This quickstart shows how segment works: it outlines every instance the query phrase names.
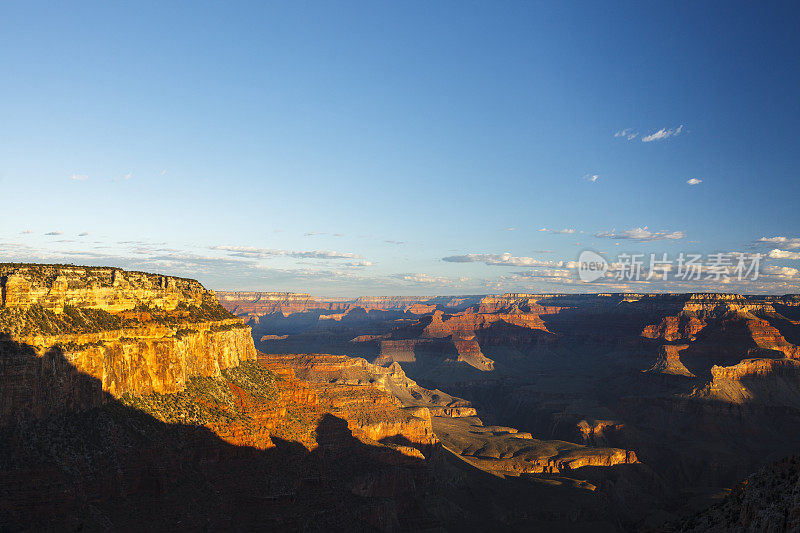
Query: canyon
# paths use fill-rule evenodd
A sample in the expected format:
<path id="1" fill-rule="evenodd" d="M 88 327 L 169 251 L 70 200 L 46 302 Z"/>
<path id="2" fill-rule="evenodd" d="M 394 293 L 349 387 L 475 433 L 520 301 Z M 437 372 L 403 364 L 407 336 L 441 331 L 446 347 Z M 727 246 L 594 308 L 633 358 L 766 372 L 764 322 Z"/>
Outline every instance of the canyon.
<path id="1" fill-rule="evenodd" d="M 519 445 L 528 435 L 544 441 L 583 444 L 592 452 L 601 447 L 623 451 L 643 466 L 636 480 L 626 479 L 633 491 L 617 502 L 627 510 L 625 518 L 632 529 L 666 528 L 716 502 L 725 501 L 737 483 L 766 464 L 797 453 L 800 385 L 800 296 L 764 296 L 706 293 L 684 294 L 507 294 L 494 296 L 408 300 L 405 306 L 359 308 L 353 299 L 334 322 L 323 317 L 330 312 L 312 308 L 282 314 L 240 313 L 253 328 L 259 350 L 271 353 L 326 353 L 357 356 L 380 366 L 400 364 L 408 377 L 427 389 L 439 389 L 469 401 L 483 422 L 471 426 L 470 440 L 460 441 L 456 418 L 434 422 L 434 430 L 449 449 L 483 471 L 506 474 L 520 468 L 512 458 L 522 458 L 523 470 L 547 472 L 548 466 Z M 601 482 L 584 474 L 584 482 L 610 483 L 612 466 L 601 473 Z M 633 493 L 648 494 L 649 504 L 639 508 Z"/>
<path id="2" fill-rule="evenodd" d="M 365 529 L 381 531 L 515 529 L 633 531 L 725 530 L 720 524 L 771 524 L 791 510 L 795 500 L 782 498 L 772 507 L 764 503 L 776 478 L 793 488 L 800 417 L 800 297 L 794 296 L 746 296 L 727 294 L 510 294 L 487 296 L 316 298 L 308 294 L 210 291 L 194 280 L 110 268 L 6 263 L 0 269 L 0 529 L 247 529 L 292 530 Z"/>
<path id="3" fill-rule="evenodd" d="M 1 264 L 0 269 L 0 525 L 4 529 L 153 529 L 260 528 L 286 530 L 351 529 L 356 522 L 374 530 L 469 529 L 503 525 L 576 523 L 613 530 L 617 512 L 604 505 L 604 487 L 575 477 L 584 469 L 644 468 L 631 450 L 539 439 L 513 428 L 485 425 L 471 402 L 409 380 L 400 364 L 376 365 L 358 357 L 309 353 L 281 354 L 256 351 L 252 328 L 223 308 L 216 294 L 192 280 L 110 268 L 63 265 Z M 370 323 L 369 313 L 395 312 L 425 314 L 432 309 L 404 299 L 377 298 L 368 312 L 359 306 L 317 309 L 321 314 L 341 313 L 342 320 L 320 319 L 329 324 Z M 530 508 L 526 501 L 549 501 L 547 508 Z M 273 313 L 293 315 L 284 308 Z"/>

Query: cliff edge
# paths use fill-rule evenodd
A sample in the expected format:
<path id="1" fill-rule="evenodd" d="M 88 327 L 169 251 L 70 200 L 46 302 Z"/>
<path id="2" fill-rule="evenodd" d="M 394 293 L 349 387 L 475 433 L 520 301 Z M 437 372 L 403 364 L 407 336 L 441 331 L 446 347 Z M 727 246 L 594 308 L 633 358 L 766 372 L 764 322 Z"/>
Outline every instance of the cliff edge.
<path id="1" fill-rule="evenodd" d="M 187 378 L 194 376 L 217 377 L 222 370 L 256 358 L 250 328 L 223 308 L 213 293 L 194 280 L 110 268 L 61 265 L 0 264 L 0 350 L 4 355 L 0 376 L 4 389 L 0 406 L 0 423 L 7 423 L 22 414 L 9 406 L 36 405 L 34 416 L 44 416 L 51 409 L 91 407 L 102 403 L 106 392 L 117 398 L 125 394 L 174 393 L 185 389 Z M 76 391 L 79 373 L 94 377 L 100 385 L 96 391 Z M 53 366 L 63 359 L 75 368 L 59 373 Z M 35 401 L 45 397 L 53 398 L 51 402 Z"/>

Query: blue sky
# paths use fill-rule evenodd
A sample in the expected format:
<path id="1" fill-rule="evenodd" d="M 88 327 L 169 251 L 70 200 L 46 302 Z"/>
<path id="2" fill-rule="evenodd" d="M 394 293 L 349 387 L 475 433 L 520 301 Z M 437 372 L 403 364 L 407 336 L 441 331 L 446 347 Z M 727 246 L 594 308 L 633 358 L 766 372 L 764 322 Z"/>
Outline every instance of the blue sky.
<path id="1" fill-rule="evenodd" d="M 751 292 L 800 292 L 800 233 L 797 124 L 800 118 L 800 9 L 790 3 L 682 2 L 606 3 L 442 2 L 145 2 L 0 2 L 0 259 L 105 264 L 196 277 L 212 288 L 306 291 L 321 295 L 482 293 L 507 291 L 736 290 Z M 601 252 L 613 263 L 619 253 L 741 252 L 765 254 L 761 278 L 751 283 L 578 282 L 571 264 L 585 248 Z"/>

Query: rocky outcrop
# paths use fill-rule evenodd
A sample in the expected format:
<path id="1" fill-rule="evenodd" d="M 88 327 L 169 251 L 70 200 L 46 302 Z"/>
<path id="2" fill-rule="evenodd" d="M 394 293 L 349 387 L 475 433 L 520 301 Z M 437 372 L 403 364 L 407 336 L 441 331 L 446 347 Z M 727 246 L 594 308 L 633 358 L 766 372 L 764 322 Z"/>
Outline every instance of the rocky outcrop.
<path id="1" fill-rule="evenodd" d="M 453 342 L 458 353 L 457 361 L 464 362 L 475 368 L 486 371 L 490 371 L 494 370 L 494 361 L 488 358 L 482 353 L 481 348 L 477 340 L 473 338 L 468 339 L 460 338 L 454 338 Z"/>
<path id="2" fill-rule="evenodd" d="M 453 314 L 447 314 L 438 309 L 431 314 L 424 316 L 412 324 L 403 325 L 386 335 L 371 337 L 356 337 L 361 342 L 380 340 L 380 351 L 376 362 L 383 364 L 393 361 L 402 362 L 414 362 L 419 360 L 418 353 L 433 354 L 446 360 L 464 363 L 481 371 L 492 371 L 495 363 L 483 353 L 478 336 L 494 327 L 515 327 L 527 332 L 534 331 L 549 333 L 541 318 L 536 313 L 527 313 L 516 308 L 511 312 L 487 313 L 476 312 L 472 309 Z"/>
<path id="3" fill-rule="evenodd" d="M 318 397 L 328 405 L 332 413 L 348 421 L 348 425 L 355 435 L 364 439 L 377 442 L 392 441 L 411 443 L 424 453 L 437 441 L 431 426 L 431 407 L 456 409 L 467 403 L 440 393 L 436 401 L 430 401 L 434 393 L 423 389 L 406 377 L 400 366 L 396 364 L 386 368 L 367 363 L 364 359 L 322 354 L 273 354 L 260 356 L 259 361 L 268 369 L 281 373 L 296 376 L 311 383 Z"/>
<path id="4" fill-rule="evenodd" d="M 396 362 L 386 366 L 368 363 L 366 359 L 326 354 L 270 354 L 262 356 L 262 361 L 270 367 L 291 369 L 292 372 L 301 378 L 312 382 L 326 384 L 367 386 L 388 393 L 398 400 L 403 407 L 414 408 L 427 408 L 436 415 L 442 414 L 446 416 L 473 416 L 475 411 L 468 401 L 452 396 L 442 391 L 425 389 L 406 376 L 400 364 Z"/>
<path id="5" fill-rule="evenodd" d="M 520 312 L 514 313 L 475 313 L 467 312 L 455 315 L 446 315 L 439 310 L 431 315 L 429 323 L 425 326 L 422 336 L 426 338 L 439 338 L 451 336 L 458 339 L 466 339 L 475 337 L 476 331 L 485 329 L 498 322 L 502 322 L 529 329 L 548 330 L 541 319 L 537 314 Z"/>
<path id="6" fill-rule="evenodd" d="M 688 347 L 688 345 L 664 345 L 660 347 L 658 357 L 653 366 L 647 371 L 650 372 L 691 377 L 696 377 L 692 372 L 688 370 L 680 358 L 680 352 Z"/>
<path id="7" fill-rule="evenodd" d="M 172 393 L 182 391 L 189 376 L 219 376 L 221 370 L 237 366 L 240 362 L 256 358 L 249 328 L 236 319 L 226 321 L 195 323 L 179 329 L 156 326 L 71 335 L 44 336 L 40 335 L 13 339 L 18 343 L 31 348 L 42 360 L 49 351 L 57 351 L 78 371 L 98 379 L 103 390 L 117 398 L 125 394 Z M 17 396 L 35 394 L 37 389 L 46 385 L 40 378 L 40 373 L 45 371 L 44 366 L 39 370 L 16 364 L 20 358 L 19 349 L 7 346 L 4 352 L 5 363 L 1 370 L 0 380 L 8 388 L 4 391 L 10 404 L 19 404 Z M 14 414 L 2 412 L 0 418 L 4 419 Z"/>
<path id="8" fill-rule="evenodd" d="M 603 448 L 589 447 L 562 441 L 547 441 L 535 439 L 530 433 L 519 432 L 514 428 L 495 426 L 484 426 L 480 419 L 474 418 L 445 419 L 441 418 L 434 421 L 434 430 L 446 447 L 477 467 L 490 472 L 515 475 L 524 474 L 543 474 L 565 473 L 587 466 L 602 466 L 606 467 L 637 462 L 636 454 L 632 451 L 614 448 Z"/>
<path id="9" fill-rule="evenodd" d="M 51 398 L 52 408 L 67 406 L 71 408 L 92 407 L 106 398 L 102 391 L 116 397 L 154 393 L 168 394 L 182 391 L 191 376 L 219 376 L 222 370 L 234 367 L 256 356 L 250 329 L 220 306 L 212 292 L 206 290 L 197 281 L 105 268 L 41 265 L 0 265 L 3 276 L 4 303 L 0 311 L 0 334 L 5 340 L 0 347 L 0 385 L 3 389 L 0 422 L 7 423 L 19 414 L 9 406 L 27 405 L 25 399 L 50 397 L 56 389 L 63 395 Z M 95 394 L 79 394 L 75 392 L 80 374 L 94 378 L 100 389 Z M 49 376 L 55 358 L 64 360 L 72 369 L 57 376 L 56 385 Z M 40 415 L 51 409 L 41 402 L 28 402 L 36 405 Z"/>
<path id="10" fill-rule="evenodd" d="M 714 400 L 737 405 L 754 403 L 758 404 L 800 407 L 800 361 L 792 359 L 746 359 L 735 365 L 724 367 L 715 365 L 711 369 L 712 380 L 704 386 L 692 392 L 691 397 L 707 400 Z"/>
<path id="11" fill-rule="evenodd" d="M 740 354 L 752 357 L 775 352 L 777 356 L 796 358 L 800 357 L 800 348 L 786 340 L 778 329 L 770 323 L 769 318 L 780 316 L 767 304 L 746 302 L 739 298 L 709 299 L 697 300 L 695 304 L 689 304 L 677 315 L 664 317 L 659 323 L 646 326 L 642 332 L 642 337 L 670 342 L 695 343 L 696 350 L 710 356 L 717 354 Z M 749 310 L 757 311 L 760 315 L 755 315 Z M 788 323 L 784 318 L 782 323 Z"/>
<path id="12" fill-rule="evenodd" d="M 690 295 L 683 308 L 684 312 L 705 313 L 738 312 L 774 312 L 774 308 L 768 300 L 762 299 L 751 299 L 738 294 L 710 293 L 698 293 Z"/>
<path id="13" fill-rule="evenodd" d="M 778 330 L 770 324 L 768 320 L 757 318 L 751 318 L 747 320 L 746 325 L 750 335 L 758 348 L 764 350 L 773 350 L 783 353 L 786 357 L 795 359 L 800 358 L 800 347 L 790 343 L 784 338 Z"/>
<path id="14" fill-rule="evenodd" d="M 666 317 L 659 323 L 646 326 L 642 333 L 643 337 L 654 339 L 660 339 L 671 342 L 678 341 L 688 341 L 693 340 L 700 331 L 706 326 L 706 322 L 695 316 L 683 314 L 679 316 L 670 316 Z"/>

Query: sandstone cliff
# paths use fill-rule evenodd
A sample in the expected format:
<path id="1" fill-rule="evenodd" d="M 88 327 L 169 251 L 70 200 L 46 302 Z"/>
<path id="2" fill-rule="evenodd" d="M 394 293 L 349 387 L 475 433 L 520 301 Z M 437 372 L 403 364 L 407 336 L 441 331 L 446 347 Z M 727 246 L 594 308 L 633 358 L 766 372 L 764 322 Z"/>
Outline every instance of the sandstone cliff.
<path id="1" fill-rule="evenodd" d="M 68 377 L 77 372 L 96 378 L 100 389 L 97 394 L 81 396 L 89 405 L 71 407 L 91 406 L 103 401 L 102 391 L 118 398 L 124 394 L 172 393 L 182 391 L 190 376 L 219 376 L 222 370 L 256 357 L 250 329 L 220 306 L 212 292 L 205 289 L 196 281 L 109 268 L 44 265 L 0 265 L 0 285 L 3 297 L 0 309 L 0 335 L 4 340 L 2 347 L 3 364 L 0 368 L 0 382 L 4 388 L 0 419 L 4 424 L 22 413 L 9 411 L 9 406 L 31 404 L 41 411 L 48 405 L 24 400 L 53 394 L 56 389 L 65 397 L 78 397 L 72 391 L 75 382 Z M 56 357 L 62 358 L 74 368 L 54 381 L 48 377 Z M 52 401 L 52 408 L 63 406 L 64 402 Z"/>
<path id="2" fill-rule="evenodd" d="M 35 306 L 58 313 L 62 312 L 66 306 L 81 308 L 99 309 L 112 313 L 131 310 L 139 306 L 148 306 L 168 311 L 174 310 L 181 303 L 190 306 L 217 305 L 213 292 L 207 290 L 196 280 L 157 275 L 140 272 L 127 272 L 120 269 L 100 267 L 84 267 L 69 265 L 0 264 L 0 287 L 3 308 L 17 308 L 26 309 Z"/>

